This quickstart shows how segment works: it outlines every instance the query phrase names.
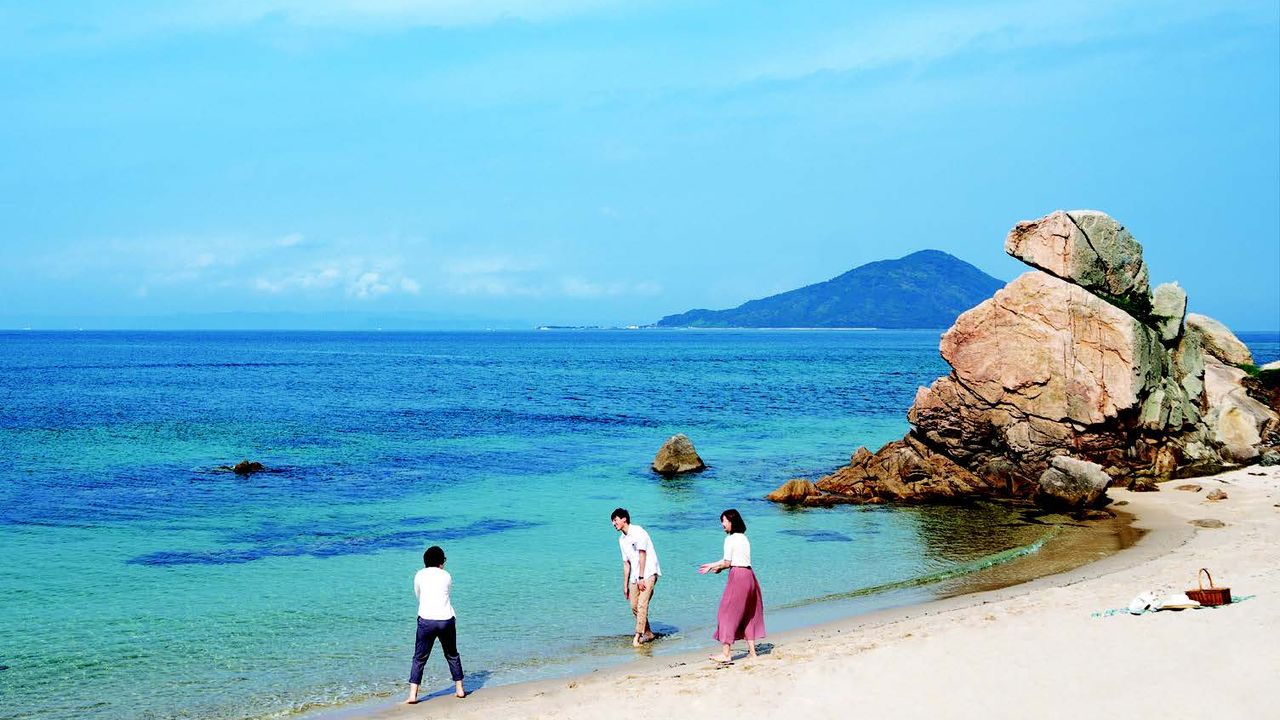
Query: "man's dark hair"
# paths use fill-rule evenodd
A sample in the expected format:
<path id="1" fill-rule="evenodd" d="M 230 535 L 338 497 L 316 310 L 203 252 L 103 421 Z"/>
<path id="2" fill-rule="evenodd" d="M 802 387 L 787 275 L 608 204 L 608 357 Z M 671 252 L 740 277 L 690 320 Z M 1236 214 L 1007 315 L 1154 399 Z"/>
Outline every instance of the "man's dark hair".
<path id="1" fill-rule="evenodd" d="M 619 518 L 623 519 L 630 524 L 630 516 L 628 511 L 624 508 L 619 507 L 614 510 L 611 515 L 611 520 Z"/>
<path id="2" fill-rule="evenodd" d="M 729 520 L 730 524 L 730 533 L 746 533 L 746 527 L 745 523 L 739 512 L 735 509 L 727 509 L 721 514 L 721 518 L 725 518 Z"/>
<path id="3" fill-rule="evenodd" d="M 432 567 L 441 567 L 444 563 L 446 559 L 444 551 L 438 546 L 430 546 L 424 553 L 423 558 L 424 566 L 429 568 Z"/>

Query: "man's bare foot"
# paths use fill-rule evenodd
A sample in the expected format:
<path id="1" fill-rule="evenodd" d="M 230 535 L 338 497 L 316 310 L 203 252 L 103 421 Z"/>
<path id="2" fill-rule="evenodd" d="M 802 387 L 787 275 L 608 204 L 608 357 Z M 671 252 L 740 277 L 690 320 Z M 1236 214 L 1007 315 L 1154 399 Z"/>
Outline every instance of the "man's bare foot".
<path id="1" fill-rule="evenodd" d="M 646 643 L 651 642 L 655 640 L 656 636 L 652 631 L 648 631 L 640 637 L 640 643 Z"/>
<path id="2" fill-rule="evenodd" d="M 463 686 L 462 681 L 455 681 L 455 697 L 460 698 L 465 698 L 467 694 Z"/>
<path id="3" fill-rule="evenodd" d="M 415 697 L 411 697 L 406 699 L 403 704 L 410 705 L 417 704 L 419 700 Z"/>

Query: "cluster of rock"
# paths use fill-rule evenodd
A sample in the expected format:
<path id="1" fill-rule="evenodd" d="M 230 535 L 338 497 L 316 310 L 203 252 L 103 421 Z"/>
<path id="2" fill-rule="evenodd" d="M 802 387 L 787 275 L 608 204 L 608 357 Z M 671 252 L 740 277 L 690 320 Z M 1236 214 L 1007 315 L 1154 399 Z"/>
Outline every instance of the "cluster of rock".
<path id="1" fill-rule="evenodd" d="M 651 465 L 653 471 L 666 476 L 672 476 L 683 473 L 700 471 L 706 468 L 705 464 L 696 451 L 690 439 L 685 434 L 676 434 L 667 439 L 657 453 Z"/>
<path id="2" fill-rule="evenodd" d="M 260 462 L 244 459 L 232 466 L 218 466 L 218 470 L 235 472 L 235 474 L 245 476 L 266 470 L 265 466 Z"/>
<path id="3" fill-rule="evenodd" d="M 1248 348 L 1217 320 L 1186 312 L 1187 295 L 1175 282 L 1151 290 L 1140 244 L 1115 219 L 1096 211 L 1055 212 L 1038 220 L 1018 224 L 1007 236 L 1005 251 L 1034 268 L 1008 284 L 989 299 L 961 315 L 941 339 L 940 351 L 953 370 L 919 391 L 908 414 L 912 432 L 872 453 L 860 447 L 848 465 L 814 483 L 790 482 L 768 497 L 773 501 L 810 504 L 942 501 L 976 495 L 1036 498 L 1041 504 L 1079 507 L 1103 501 L 1106 484 L 1149 485 L 1160 479 L 1204 474 L 1254 460 L 1280 441 L 1280 398 L 1248 375 L 1253 363 Z"/>

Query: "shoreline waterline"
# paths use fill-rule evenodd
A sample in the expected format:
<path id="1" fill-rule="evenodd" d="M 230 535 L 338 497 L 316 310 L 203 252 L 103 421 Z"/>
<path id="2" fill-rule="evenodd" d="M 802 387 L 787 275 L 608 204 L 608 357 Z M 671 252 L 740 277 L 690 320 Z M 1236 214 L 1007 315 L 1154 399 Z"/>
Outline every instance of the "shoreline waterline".
<path id="1" fill-rule="evenodd" d="M 902 619 L 971 606 L 1049 586 L 1071 584 L 1146 561 L 1183 542 L 1190 535 L 1162 517 L 1139 517 L 1121 508 L 1114 508 L 1115 518 L 1068 524 L 1067 532 L 1049 532 L 1033 552 L 1014 552 L 1012 558 L 959 575 L 908 587 L 859 589 L 840 597 L 824 597 L 766 610 L 771 634 L 759 645 L 763 656 L 780 647 L 808 642 L 813 638 L 889 624 Z M 635 658 L 615 658 L 546 678 L 485 686 L 468 696 L 467 705 L 488 705 L 541 694 L 555 688 L 573 688 L 585 680 L 618 679 L 657 668 L 702 664 L 708 649 L 714 648 L 708 625 L 705 639 L 691 647 L 664 647 L 661 640 L 638 651 Z M 398 694 L 310 708 L 288 716 L 305 720 L 377 720 L 412 716 L 414 706 L 401 705 Z M 444 690 L 432 688 L 428 698 L 452 701 Z"/>

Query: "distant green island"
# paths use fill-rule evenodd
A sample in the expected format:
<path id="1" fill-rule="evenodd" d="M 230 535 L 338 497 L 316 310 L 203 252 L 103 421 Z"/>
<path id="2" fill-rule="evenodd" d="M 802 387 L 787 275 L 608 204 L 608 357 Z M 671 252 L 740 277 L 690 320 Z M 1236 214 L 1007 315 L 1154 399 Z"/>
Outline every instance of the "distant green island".
<path id="1" fill-rule="evenodd" d="M 872 262 L 853 269 L 829 280 L 745 303 L 733 309 L 721 310 L 696 309 L 664 317 L 655 324 L 659 327 L 736 328 L 880 328 L 884 329 L 945 328 L 951 326 L 960 314 L 990 297 L 1004 282 L 945 252 L 934 250 L 922 250 L 897 259 Z"/>

